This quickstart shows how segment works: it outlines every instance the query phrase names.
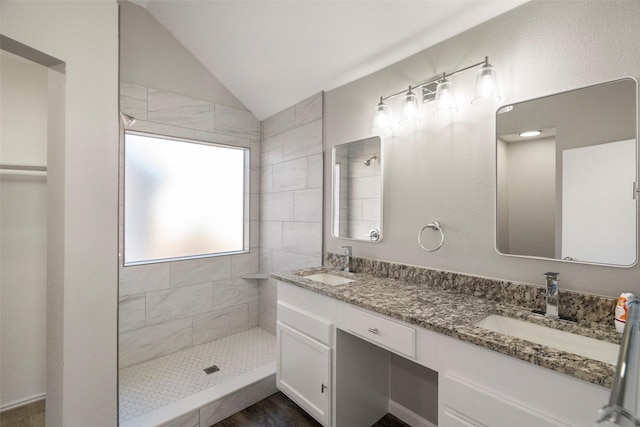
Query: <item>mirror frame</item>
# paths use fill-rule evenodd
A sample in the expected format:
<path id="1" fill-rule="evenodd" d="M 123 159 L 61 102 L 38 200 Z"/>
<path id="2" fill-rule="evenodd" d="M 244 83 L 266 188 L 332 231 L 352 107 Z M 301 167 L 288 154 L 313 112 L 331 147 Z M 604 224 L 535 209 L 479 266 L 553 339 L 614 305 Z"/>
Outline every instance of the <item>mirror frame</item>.
<path id="1" fill-rule="evenodd" d="M 635 77 L 626 76 L 599 83 L 576 88 L 507 104 L 498 106 L 495 113 L 494 170 L 494 248 L 500 256 L 519 258 L 541 260 L 575 264 L 581 264 L 621 268 L 631 268 L 638 264 L 640 256 L 639 244 L 640 224 L 640 161 L 639 120 L 638 81 Z M 498 116 L 503 108 L 529 102 L 543 99 L 558 95 L 595 87 L 606 84 L 618 82 L 625 80 L 632 80 L 635 84 L 634 100 L 635 108 L 635 138 L 636 142 L 635 157 L 635 182 L 633 187 L 636 213 L 635 218 L 636 225 L 635 236 L 635 259 L 633 263 L 627 265 L 619 264 L 613 264 L 556 258 L 552 258 L 530 255 L 524 255 L 504 253 L 499 250 L 498 245 L 498 136 Z"/>
<path id="2" fill-rule="evenodd" d="M 332 149 L 331 164 L 331 193 L 330 197 L 331 221 L 330 227 L 332 237 L 339 239 L 362 242 L 365 243 L 380 243 L 383 239 L 384 234 L 383 232 L 384 190 L 384 158 L 383 151 L 384 141 L 382 137 L 378 135 L 371 136 L 356 140 L 334 145 Z M 334 196 L 336 189 L 336 182 L 334 168 L 336 161 L 336 153 L 337 147 L 367 140 L 377 138 L 380 140 L 380 157 L 378 161 L 380 169 L 380 216 L 379 220 L 380 226 L 378 230 L 379 234 L 379 238 L 376 240 L 369 240 L 365 238 L 360 239 L 353 237 L 345 237 L 337 235 L 335 228 L 336 215 L 340 215 L 336 211 L 334 203 Z"/>

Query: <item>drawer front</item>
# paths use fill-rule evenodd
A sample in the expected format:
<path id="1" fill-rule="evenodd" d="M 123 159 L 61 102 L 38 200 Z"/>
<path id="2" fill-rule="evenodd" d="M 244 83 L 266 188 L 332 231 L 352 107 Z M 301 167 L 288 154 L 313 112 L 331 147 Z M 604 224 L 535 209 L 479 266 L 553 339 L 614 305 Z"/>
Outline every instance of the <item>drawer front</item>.
<path id="1" fill-rule="evenodd" d="M 450 373 L 439 375 L 439 405 L 442 405 L 442 413 L 446 416 L 438 422 L 442 427 L 475 426 L 508 427 L 516 426 L 523 427 L 570 427 L 565 423 L 553 418 L 532 407 L 465 380 Z"/>
<path id="2" fill-rule="evenodd" d="M 357 309 L 347 308 L 347 330 L 374 343 L 411 358 L 415 358 L 416 352 L 416 330 L 412 328 Z"/>
<path id="3" fill-rule="evenodd" d="M 305 311 L 278 301 L 277 308 L 277 317 L 280 322 L 303 333 L 308 336 L 328 346 L 331 346 L 331 322 L 317 317 Z"/>

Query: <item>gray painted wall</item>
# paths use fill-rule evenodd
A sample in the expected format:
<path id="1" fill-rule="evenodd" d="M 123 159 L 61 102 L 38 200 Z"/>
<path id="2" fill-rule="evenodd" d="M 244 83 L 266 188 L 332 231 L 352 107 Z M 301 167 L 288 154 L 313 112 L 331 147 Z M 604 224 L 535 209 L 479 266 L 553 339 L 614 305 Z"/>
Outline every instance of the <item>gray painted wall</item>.
<path id="1" fill-rule="evenodd" d="M 451 78 L 459 92 L 459 112 L 454 116 L 435 116 L 424 110 L 422 123 L 415 130 L 402 129 L 382 142 L 385 172 L 384 240 L 378 244 L 351 242 L 355 256 L 374 258 L 476 275 L 520 281 L 542 285 L 544 271 L 559 271 L 561 288 L 616 297 L 622 291 L 640 291 L 638 280 L 640 267 L 617 268 L 505 257 L 496 253 L 494 246 L 495 112 L 498 106 L 484 107 L 470 104 L 475 78 L 475 72 L 467 72 Z M 334 145 L 371 136 L 372 115 L 379 96 L 393 93 L 412 83 L 422 82 L 445 71 L 451 71 L 482 60 L 487 54 L 498 73 L 503 105 L 627 76 L 635 76 L 640 68 L 640 58 L 636 55 L 640 32 L 635 24 L 640 17 L 640 3 L 634 1 L 608 2 L 543 2 L 533 1 L 435 46 L 364 78 L 326 93 L 326 116 L 325 187 L 330 188 L 330 152 Z M 446 237 L 445 245 L 437 253 L 426 253 L 417 245 L 416 232 L 435 218 L 442 224 Z M 325 194 L 325 251 L 337 252 L 344 241 L 330 235 L 330 198 Z"/>
<path id="2" fill-rule="evenodd" d="M 236 108 L 247 110 L 241 102 L 230 92 L 181 44 L 151 14 L 141 7 L 122 0 L 120 6 L 120 76 L 121 80 L 155 88 Z"/>

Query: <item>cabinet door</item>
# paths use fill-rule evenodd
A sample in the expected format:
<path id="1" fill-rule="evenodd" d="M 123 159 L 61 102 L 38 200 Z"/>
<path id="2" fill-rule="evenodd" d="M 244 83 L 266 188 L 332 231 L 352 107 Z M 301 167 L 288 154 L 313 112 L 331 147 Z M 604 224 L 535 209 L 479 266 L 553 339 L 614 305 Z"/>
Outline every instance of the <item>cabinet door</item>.
<path id="1" fill-rule="evenodd" d="M 322 424 L 327 427 L 330 423 L 331 415 L 330 409 L 331 401 L 331 348 L 277 321 L 277 363 L 276 384 L 278 388 Z"/>

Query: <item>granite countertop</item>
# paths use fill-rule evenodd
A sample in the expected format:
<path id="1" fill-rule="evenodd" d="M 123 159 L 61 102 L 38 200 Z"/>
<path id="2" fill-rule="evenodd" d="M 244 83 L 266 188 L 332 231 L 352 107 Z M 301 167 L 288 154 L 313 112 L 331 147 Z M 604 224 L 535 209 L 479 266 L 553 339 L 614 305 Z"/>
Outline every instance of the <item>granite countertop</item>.
<path id="1" fill-rule="evenodd" d="M 612 326 L 590 322 L 573 323 L 546 318 L 532 313 L 530 308 L 519 306 L 431 286 L 427 283 L 418 283 L 360 273 L 350 273 L 324 268 L 313 268 L 284 273 L 272 273 L 272 278 L 369 310 L 498 352 L 611 389 L 615 373 L 615 366 L 606 363 L 481 328 L 474 324 L 491 313 L 523 320 L 609 342 L 619 344 L 620 336 Z M 303 277 L 322 272 L 327 272 L 355 280 L 346 284 L 331 286 Z"/>

